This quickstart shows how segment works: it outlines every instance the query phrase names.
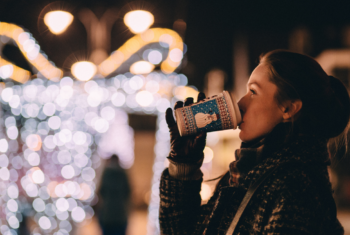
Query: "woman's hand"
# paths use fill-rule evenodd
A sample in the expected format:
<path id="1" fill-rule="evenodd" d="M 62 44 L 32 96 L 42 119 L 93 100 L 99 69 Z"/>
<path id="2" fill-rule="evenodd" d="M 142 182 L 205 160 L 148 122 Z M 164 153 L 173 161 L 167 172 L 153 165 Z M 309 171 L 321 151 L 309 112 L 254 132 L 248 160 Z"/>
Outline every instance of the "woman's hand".
<path id="1" fill-rule="evenodd" d="M 170 140 L 171 142 L 169 158 L 175 162 L 190 163 L 195 163 L 199 161 L 203 156 L 203 151 L 205 147 L 206 143 L 206 134 L 205 132 L 195 135 L 181 137 L 179 133 L 177 125 L 174 119 L 173 111 L 170 107 L 166 111 L 166 121 L 168 125 L 170 132 Z M 174 110 L 181 107 L 186 106 L 193 104 L 193 98 L 187 98 L 184 104 L 182 101 L 178 101 L 174 106 Z M 198 102 L 206 98 L 204 93 L 200 92 L 198 95 Z"/>

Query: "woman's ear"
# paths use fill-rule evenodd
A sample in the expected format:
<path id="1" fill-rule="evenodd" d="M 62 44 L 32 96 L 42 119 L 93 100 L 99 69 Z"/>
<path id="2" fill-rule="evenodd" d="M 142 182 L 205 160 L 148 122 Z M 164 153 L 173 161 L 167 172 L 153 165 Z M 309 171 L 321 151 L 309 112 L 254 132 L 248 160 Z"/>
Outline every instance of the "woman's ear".
<path id="1" fill-rule="evenodd" d="M 284 108 L 283 106 L 283 122 L 289 122 L 292 118 L 293 116 L 294 118 L 301 109 L 302 107 L 302 101 L 298 99 L 299 100 L 288 101 L 288 102 Z"/>

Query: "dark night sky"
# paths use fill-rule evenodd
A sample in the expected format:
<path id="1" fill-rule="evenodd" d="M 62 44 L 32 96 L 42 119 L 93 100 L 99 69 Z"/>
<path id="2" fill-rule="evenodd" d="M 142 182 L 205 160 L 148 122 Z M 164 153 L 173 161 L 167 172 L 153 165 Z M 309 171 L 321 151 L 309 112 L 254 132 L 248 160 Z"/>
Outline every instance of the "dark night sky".
<path id="1" fill-rule="evenodd" d="M 297 26 L 306 26 L 313 34 L 311 56 L 316 56 L 323 50 L 329 48 L 338 48 L 343 46 L 340 38 L 342 26 L 350 25 L 350 1 L 313 1 L 307 0 L 301 1 L 281 0 L 257 1 L 218 0 L 214 1 L 192 0 L 172 0 L 127 1 L 105 0 L 94 1 L 90 0 L 70 1 L 66 0 L 57 4 L 63 9 L 67 9 L 74 14 L 84 7 L 92 9 L 96 15 L 100 15 L 108 8 L 115 8 L 119 18 L 114 25 L 111 34 L 112 42 L 111 49 L 115 50 L 119 47 L 129 38 L 133 36 L 123 23 L 123 15 L 129 10 L 142 8 L 151 11 L 155 17 L 155 24 L 151 27 L 161 27 L 172 28 L 175 20 L 181 18 L 187 22 L 187 28 L 185 36 L 185 42 L 188 46 L 187 59 L 187 67 L 182 68 L 189 78 L 189 83 L 202 88 L 204 75 L 212 68 L 217 67 L 227 72 L 229 78 L 232 78 L 232 67 L 233 39 L 243 32 L 247 37 L 252 68 L 260 53 L 277 48 L 288 48 L 288 33 Z M 69 70 L 66 64 L 67 58 L 73 57 L 77 55 L 86 54 L 87 40 L 85 29 L 81 22 L 76 18 L 66 32 L 60 35 L 52 35 L 45 27 L 40 14 L 44 7 L 54 1 L 38 0 L 33 1 L 25 0 L 0 0 L 0 21 L 18 24 L 30 31 L 39 43 L 42 49 L 57 66 Z M 9 47 L 6 52 L 19 65 L 26 67 L 25 62 L 21 61 L 19 53 L 16 48 Z"/>

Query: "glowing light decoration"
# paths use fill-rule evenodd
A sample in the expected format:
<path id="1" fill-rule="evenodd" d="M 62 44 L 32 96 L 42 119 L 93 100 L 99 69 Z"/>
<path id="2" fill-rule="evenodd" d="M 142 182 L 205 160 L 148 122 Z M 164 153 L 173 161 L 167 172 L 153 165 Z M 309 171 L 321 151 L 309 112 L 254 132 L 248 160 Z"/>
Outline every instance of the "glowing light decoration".
<path id="1" fill-rule="evenodd" d="M 72 66 L 71 70 L 73 75 L 79 80 L 83 81 L 87 81 L 91 79 L 96 73 L 96 67 L 93 63 L 86 61 L 80 61 L 82 62 L 77 62 L 74 64 Z"/>
<path id="2" fill-rule="evenodd" d="M 151 72 L 152 72 L 155 67 L 154 65 L 149 62 L 145 61 L 140 61 L 136 62 L 130 66 L 130 72 L 134 74 L 147 74 Z"/>
<path id="3" fill-rule="evenodd" d="M 170 74 L 180 65 L 183 57 L 183 42 L 180 36 L 173 30 L 161 28 L 152 28 L 134 36 L 121 46 L 118 50 L 114 51 L 111 55 L 96 68 L 94 64 L 86 61 L 78 62 L 72 66 L 72 74 L 78 79 L 85 81 L 90 80 L 97 72 L 106 77 L 115 71 L 127 60 L 140 49 L 146 45 L 157 42 L 162 46 L 169 49 L 168 55 L 160 66 L 163 73 Z M 8 38 L 15 42 L 22 53 L 27 60 L 31 64 L 37 69 L 39 78 L 40 76 L 57 81 L 63 77 L 63 72 L 47 59 L 47 56 L 40 52 L 40 47 L 32 36 L 20 27 L 16 25 L 3 22 L 0 22 L 0 36 Z M 10 78 L 21 83 L 25 83 L 30 77 L 30 72 L 11 63 L 0 56 L 0 78 L 5 79 Z M 152 64 L 158 64 L 163 59 L 161 53 L 157 51 L 152 51 L 147 59 L 152 63 L 147 64 L 135 65 L 132 71 L 136 68 L 142 68 L 142 72 L 135 71 L 135 73 L 148 73 L 153 70 Z M 47 15 L 48 19 L 52 13 L 54 17 L 59 12 L 50 12 Z"/>
<path id="4" fill-rule="evenodd" d="M 152 14 L 150 12 L 142 10 L 136 10 L 134 11 L 128 12 L 124 17 L 124 23 L 129 27 L 130 31 L 131 31 L 136 34 L 141 33 L 148 29 L 154 22 L 154 18 Z"/>
<path id="5" fill-rule="evenodd" d="M 53 80 L 57 80 L 62 78 L 63 72 L 52 64 L 43 53 L 40 53 L 40 46 L 36 42 L 34 38 L 28 33 L 23 30 L 23 28 L 13 24 L 2 22 L 0 22 L 0 36 L 4 37 L 4 36 L 15 42 L 19 49 L 30 64 L 31 64 L 37 69 L 38 73 L 47 78 Z M 25 83 L 30 77 L 30 72 L 26 70 L 15 65 L 1 57 L 1 51 L 0 53 L 0 76 L 4 79 L 10 78 L 21 83 Z M 0 39 L 0 45 L 2 42 Z"/>
<path id="6" fill-rule="evenodd" d="M 3 117 L 7 117 L 0 125 L 0 171 L 1 187 L 7 190 L 6 207 L 0 208 L 0 221 L 2 232 L 13 233 L 19 226 L 19 221 L 13 211 L 18 212 L 30 204 L 35 211 L 36 233 L 45 234 L 54 234 L 65 230 L 65 234 L 70 232 L 75 224 L 89 219 L 94 215 L 90 204 L 94 200 L 97 178 L 96 169 L 100 166 L 101 160 L 115 153 L 119 154 L 121 167 L 128 168 L 132 166 L 134 159 L 133 129 L 128 125 L 128 113 L 158 114 L 157 124 L 154 171 L 149 211 L 148 234 L 159 234 L 158 214 L 159 208 L 159 177 L 165 166 L 164 161 L 169 149 L 169 135 L 164 116 L 165 110 L 185 95 L 190 94 L 194 96 L 198 93 L 194 87 L 187 87 L 186 75 L 173 73 L 182 62 L 184 45 L 180 36 L 174 30 L 158 28 L 148 29 L 153 22 L 125 43 L 98 66 L 86 61 L 80 62 L 72 66 L 72 73 L 79 81 L 75 81 L 70 77 L 63 77 L 63 72 L 47 59 L 31 34 L 16 25 L 0 22 L 0 36 L 14 41 L 30 64 L 37 70 L 38 78 L 28 82 L 30 72 L 11 63 L 0 57 L 0 78 L 4 80 L 0 89 Z M 170 53 L 165 57 L 159 50 L 150 50 L 144 55 L 142 63 L 134 63 L 129 70 L 133 73 L 120 74 L 109 79 L 101 78 L 90 81 L 95 75 L 110 76 L 126 61 L 143 47 L 156 42 Z M 149 69 L 141 72 L 135 72 L 135 66 L 141 64 Z M 161 72 L 151 72 L 159 62 Z M 10 79 L 26 84 L 14 85 Z M 16 123 L 23 123 L 21 129 Z"/>
<path id="7" fill-rule="evenodd" d="M 44 17 L 44 22 L 48 27 L 50 31 L 54 34 L 60 34 L 65 31 L 67 27 L 71 24 L 74 18 L 73 15 L 68 12 L 64 11 L 50 11 L 52 12 L 48 12 Z"/>
<path id="8" fill-rule="evenodd" d="M 50 81 L 39 77 L 22 85 L 15 85 L 10 82 L 6 82 L 0 92 L 0 101 L 2 105 L 2 115 L 6 118 L 0 124 L 0 129 L 3 133 L 0 143 L 0 181 L 4 183 L 7 195 L 5 211 L 0 212 L 1 224 L 7 224 L 10 229 L 15 229 L 17 225 L 15 219 L 7 220 L 11 217 L 5 213 L 15 211 L 19 211 L 25 208 L 22 204 L 31 204 L 34 211 L 38 230 L 42 233 L 53 234 L 60 229 L 59 224 L 64 221 L 68 223 L 67 228 L 71 231 L 75 224 L 91 218 L 93 211 L 90 206 L 95 196 L 96 183 L 99 179 L 96 170 L 100 165 L 102 159 L 106 158 L 115 153 L 119 154 L 121 166 L 128 169 L 133 165 L 134 157 L 134 149 L 133 131 L 128 124 L 128 113 L 138 113 L 158 115 L 156 152 L 151 201 L 149 209 L 150 222 L 149 227 L 150 234 L 156 234 L 158 230 L 157 219 L 157 214 L 159 198 L 158 185 L 161 172 L 164 168 L 164 159 L 169 149 L 169 136 L 167 127 L 164 117 L 165 110 L 176 102 L 175 92 L 177 87 L 184 87 L 187 83 L 187 78 L 181 74 L 166 74 L 159 72 L 152 72 L 146 75 L 120 74 L 109 79 L 101 78 L 85 82 L 75 81 L 70 77 L 66 77 L 59 82 Z M 19 99 L 17 106 L 13 107 L 11 101 L 17 95 Z M 24 124 L 22 128 L 16 127 L 19 122 Z M 32 107 L 28 112 L 25 107 Z M 25 198 L 25 202 L 17 200 Z M 98 105 L 94 106 L 97 99 Z M 34 113 L 34 109 L 40 110 Z"/>
<path id="9" fill-rule="evenodd" d="M 181 63 L 182 56 L 183 52 L 183 42 L 181 37 L 174 31 L 169 29 L 159 28 L 152 28 L 147 30 L 141 34 L 137 34 L 126 42 L 118 49 L 111 54 L 106 60 L 101 63 L 98 67 L 99 72 L 104 76 L 108 76 L 116 70 L 126 61 L 134 54 L 143 47 L 149 44 L 159 42 L 162 46 L 166 45 L 172 53 L 170 58 L 170 52 L 161 65 L 161 69 L 163 73 L 168 74 L 172 73 Z M 181 54 L 178 52 L 181 51 Z"/>

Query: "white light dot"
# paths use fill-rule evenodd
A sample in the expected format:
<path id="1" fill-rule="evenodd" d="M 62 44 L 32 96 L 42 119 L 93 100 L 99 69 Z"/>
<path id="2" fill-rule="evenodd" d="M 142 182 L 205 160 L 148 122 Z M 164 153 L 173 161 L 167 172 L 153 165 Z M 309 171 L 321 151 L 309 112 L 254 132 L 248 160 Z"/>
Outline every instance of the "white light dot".
<path id="1" fill-rule="evenodd" d="M 19 227 L 19 223 L 18 219 L 14 216 L 11 216 L 8 220 L 9 225 L 14 229 L 20 228 Z M 7 234 L 9 235 L 14 233 L 9 232 L 4 234 L 8 235 Z"/>
<path id="2" fill-rule="evenodd" d="M 56 213 L 56 215 L 58 219 L 64 221 L 62 220 L 67 220 L 69 216 L 69 213 L 67 211 L 63 211 L 57 210 Z"/>
<path id="3" fill-rule="evenodd" d="M 9 170 L 5 167 L 1 168 L 0 169 L 0 178 L 5 181 L 9 180 L 10 174 Z"/>
<path id="4" fill-rule="evenodd" d="M 13 108 L 17 108 L 20 104 L 20 97 L 17 95 L 13 95 L 9 102 L 10 107 Z"/>
<path id="5" fill-rule="evenodd" d="M 73 79 L 69 77 L 63 77 L 60 81 L 60 85 L 61 87 L 68 86 L 73 86 Z"/>
<path id="6" fill-rule="evenodd" d="M 101 103 L 103 96 L 102 90 L 97 89 L 97 90 L 92 91 L 88 97 L 87 100 L 87 104 L 88 102 L 89 106 L 93 107 L 97 107 Z"/>
<path id="7" fill-rule="evenodd" d="M 154 100 L 153 97 L 152 93 L 151 93 L 148 91 L 141 91 L 136 94 L 136 100 L 138 104 L 144 107 L 146 107 L 150 105 L 153 101 Z"/>
<path id="8" fill-rule="evenodd" d="M 54 117 L 50 117 L 48 120 L 48 124 L 51 129 L 55 130 L 60 128 L 61 124 L 61 119 L 57 116 L 52 116 Z"/>
<path id="9" fill-rule="evenodd" d="M 6 102 L 9 102 L 11 99 L 13 95 L 13 89 L 8 87 L 8 88 L 3 89 L 1 94 L 1 98 Z"/>
<path id="10" fill-rule="evenodd" d="M 0 152 L 7 152 L 8 148 L 8 143 L 6 139 L 0 139 Z"/>
<path id="11" fill-rule="evenodd" d="M 45 209 L 45 202 L 40 198 L 36 198 L 33 202 L 32 204 L 34 209 L 38 212 L 43 212 Z"/>
<path id="12" fill-rule="evenodd" d="M 18 210 L 18 206 L 17 202 L 13 199 L 9 199 L 11 200 L 8 200 L 7 204 L 7 208 L 12 212 L 17 212 Z"/>
<path id="13" fill-rule="evenodd" d="M 160 63 L 162 60 L 162 53 L 160 51 L 156 50 L 151 50 L 153 51 L 149 52 L 148 57 L 148 61 L 155 65 Z"/>
<path id="14" fill-rule="evenodd" d="M 68 129 L 64 129 L 60 131 L 59 135 L 59 139 L 64 143 L 70 142 L 72 139 L 72 132 Z"/>
<path id="15" fill-rule="evenodd" d="M 12 76 L 13 72 L 13 66 L 10 64 L 2 66 L 0 68 L 0 77 L 2 77 L 4 79 L 10 78 Z"/>
<path id="16" fill-rule="evenodd" d="M 78 167 L 82 168 L 86 166 L 88 162 L 89 158 L 84 154 L 78 154 L 74 156 L 74 162 Z"/>
<path id="17" fill-rule="evenodd" d="M 141 88 L 142 88 L 143 84 L 143 79 L 139 76 L 133 76 L 129 81 L 129 85 L 133 90 L 137 90 Z"/>
<path id="18" fill-rule="evenodd" d="M 59 135 L 61 133 L 56 133 L 53 137 L 53 143 L 58 146 L 63 146 L 65 143 L 60 140 Z"/>
<path id="19" fill-rule="evenodd" d="M 158 92 L 159 90 L 159 83 L 155 81 L 154 81 L 150 80 L 152 81 L 148 81 L 145 88 L 147 88 L 145 89 L 153 94 Z"/>
<path id="20" fill-rule="evenodd" d="M 66 179 L 70 179 L 74 177 L 75 173 L 74 169 L 71 165 L 67 165 L 63 167 L 61 171 L 62 176 Z"/>
<path id="21" fill-rule="evenodd" d="M 65 185 L 67 189 L 69 194 L 74 195 L 79 193 L 80 189 L 80 187 L 78 183 L 74 181 L 67 181 L 63 184 Z"/>
<path id="22" fill-rule="evenodd" d="M 67 187 L 63 184 L 58 184 L 55 188 L 55 194 L 59 197 L 65 197 L 68 193 L 68 191 Z"/>
<path id="23" fill-rule="evenodd" d="M 0 156 L 0 167 L 7 167 L 9 163 L 9 160 L 7 156 L 8 155 L 2 154 Z"/>
<path id="24" fill-rule="evenodd" d="M 49 149 L 53 149 L 57 146 L 56 145 L 53 140 L 53 136 L 51 135 L 45 137 L 44 142 L 45 147 L 47 147 Z"/>
<path id="25" fill-rule="evenodd" d="M 39 191 L 39 195 L 41 199 L 46 200 L 50 198 L 49 192 L 47 187 L 45 186 L 44 186 L 40 188 Z"/>
<path id="26" fill-rule="evenodd" d="M 32 174 L 32 179 L 34 183 L 39 184 L 43 183 L 45 181 L 45 177 L 43 172 L 39 169 L 35 170 Z"/>
<path id="27" fill-rule="evenodd" d="M 84 208 L 78 207 L 77 207 L 73 209 L 72 212 L 72 219 L 76 222 L 82 222 L 85 218 L 86 215 L 84 210 L 82 209 Z"/>
<path id="28" fill-rule="evenodd" d="M 43 108 L 43 111 L 45 115 L 50 116 L 54 115 L 56 111 L 56 107 L 55 104 L 54 104 L 50 102 L 48 103 L 46 103 Z"/>
<path id="29" fill-rule="evenodd" d="M 13 140 L 17 139 L 18 135 L 18 130 L 16 126 L 12 126 L 8 128 L 6 134 L 7 132 L 7 136 L 11 139 Z"/>
<path id="30" fill-rule="evenodd" d="M 62 88 L 61 86 L 60 95 L 61 97 L 65 99 L 70 99 L 72 96 L 74 91 L 72 87 L 68 86 L 63 86 Z"/>
<path id="31" fill-rule="evenodd" d="M 69 209 L 69 205 L 68 201 L 64 198 L 59 198 L 56 202 L 56 207 L 58 210 L 64 212 L 62 211 L 67 211 Z"/>
<path id="32" fill-rule="evenodd" d="M 70 232 L 72 230 L 72 226 L 69 221 L 68 221 L 64 220 L 66 221 L 61 221 L 59 225 L 60 228 L 63 229 L 64 229 L 68 232 Z"/>
<path id="33" fill-rule="evenodd" d="M 104 120 L 106 119 L 100 118 L 99 119 L 95 121 L 94 126 L 95 130 L 99 132 L 100 133 L 104 133 L 109 129 L 109 125 L 108 121 Z"/>
<path id="34" fill-rule="evenodd" d="M 78 131 L 76 132 L 75 132 L 73 136 L 73 140 L 76 145 L 81 145 L 85 144 L 85 143 L 87 139 L 86 134 L 84 132 Z"/>
<path id="35" fill-rule="evenodd" d="M 67 201 L 69 204 L 69 209 L 67 210 L 72 211 L 76 206 L 77 208 L 77 203 L 75 199 L 71 198 L 68 198 Z"/>
<path id="36" fill-rule="evenodd" d="M 18 198 L 19 192 L 17 186 L 18 185 L 10 185 L 7 190 L 7 193 L 9 197 L 14 199 Z"/>
<path id="37" fill-rule="evenodd" d="M 163 98 L 159 100 L 158 99 L 157 106 L 157 110 L 160 112 L 165 112 L 168 107 L 170 107 L 170 103 L 167 99 Z"/>
<path id="38" fill-rule="evenodd" d="M 81 173 L 83 179 L 87 181 L 91 181 L 95 178 L 96 174 L 94 169 L 90 167 L 86 167 L 88 168 L 84 168 Z"/>
<path id="39" fill-rule="evenodd" d="M 169 58 L 174 62 L 179 62 L 181 61 L 183 57 L 183 53 L 180 49 L 176 48 L 174 49 L 172 49 L 169 53 Z"/>
<path id="40" fill-rule="evenodd" d="M 122 105 L 125 103 L 126 99 L 124 94 L 120 92 L 116 92 L 112 95 L 111 100 L 113 104 L 114 105 L 118 107 L 124 106 Z"/>
<path id="41" fill-rule="evenodd" d="M 57 158 L 59 163 L 62 164 L 67 164 L 71 162 L 71 153 L 67 150 L 62 150 L 58 153 Z"/>
<path id="42" fill-rule="evenodd" d="M 115 111 L 112 107 L 108 106 L 107 106 L 103 108 L 102 107 L 101 113 L 101 117 L 107 120 L 113 120 L 115 116 Z"/>
<path id="43" fill-rule="evenodd" d="M 38 189 L 36 185 L 32 183 L 29 183 L 25 188 L 27 195 L 31 197 L 36 197 L 38 194 Z"/>
<path id="44" fill-rule="evenodd" d="M 33 117 L 34 118 L 38 116 L 40 109 L 38 105 L 34 103 L 26 105 L 25 110 L 27 114 L 29 117 Z"/>
<path id="45" fill-rule="evenodd" d="M 45 216 L 42 216 L 39 220 L 38 222 L 40 227 L 45 230 L 50 229 L 51 225 L 51 222 L 49 218 Z"/>
<path id="46" fill-rule="evenodd" d="M 79 61 L 81 62 L 77 62 L 72 65 L 71 71 L 74 76 L 75 77 L 79 80 L 83 81 L 87 81 L 91 79 L 96 73 L 97 70 L 96 65 L 88 61 Z"/>
<path id="47" fill-rule="evenodd" d="M 5 126 L 8 128 L 14 126 L 16 126 L 16 121 L 15 117 L 11 116 L 9 118 L 8 116 L 5 120 Z"/>
<path id="48" fill-rule="evenodd" d="M 40 163 L 40 156 L 37 154 L 39 153 L 33 152 L 30 154 L 29 154 L 27 159 L 29 164 L 32 166 L 38 166 Z"/>

